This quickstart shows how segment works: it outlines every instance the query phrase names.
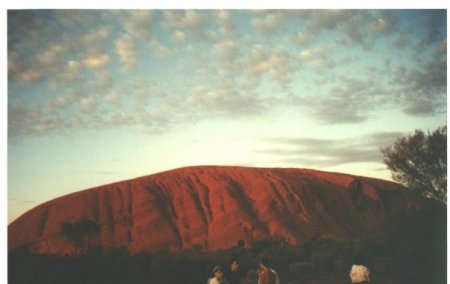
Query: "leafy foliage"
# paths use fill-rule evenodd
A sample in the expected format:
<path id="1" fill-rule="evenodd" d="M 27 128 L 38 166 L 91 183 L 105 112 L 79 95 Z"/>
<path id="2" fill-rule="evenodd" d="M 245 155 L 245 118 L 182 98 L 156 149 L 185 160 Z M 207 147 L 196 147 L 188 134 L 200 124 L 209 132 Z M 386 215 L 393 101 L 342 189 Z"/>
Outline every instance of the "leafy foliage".
<path id="1" fill-rule="evenodd" d="M 60 227 L 62 234 L 68 238 L 72 243 L 75 247 L 76 253 L 79 253 L 82 249 L 83 244 L 89 245 L 90 238 L 94 235 L 98 234 L 100 230 L 100 226 L 97 222 L 90 220 L 86 218 L 84 218 L 72 223 L 68 222 L 62 223 Z"/>
<path id="2" fill-rule="evenodd" d="M 231 259 L 237 258 L 239 262 L 241 283 L 257 284 L 257 263 L 260 255 L 269 255 L 273 267 L 278 273 L 282 282 L 287 284 L 302 283 L 349 283 L 348 272 L 355 256 L 364 256 L 375 280 L 379 283 L 446 283 L 446 267 L 445 232 L 438 233 L 431 231 L 435 236 L 440 234 L 441 238 L 426 242 L 424 236 L 417 240 L 415 236 L 408 239 L 392 236 L 373 236 L 362 239 L 350 240 L 332 240 L 316 238 L 305 243 L 294 246 L 276 242 L 256 243 L 256 247 L 244 249 L 237 247 L 229 250 L 210 252 L 194 250 L 175 253 L 170 253 L 165 251 L 143 252 L 133 255 L 129 254 L 126 249 L 114 248 L 93 249 L 82 255 L 70 256 L 36 255 L 23 248 L 10 253 L 8 262 L 9 278 L 8 283 L 62 283 L 71 284 L 94 283 L 98 284 L 131 283 L 153 283 L 157 284 L 172 283 L 206 283 L 206 279 L 212 276 L 211 270 L 214 265 L 219 264 L 227 267 Z"/>
<path id="3" fill-rule="evenodd" d="M 384 157 L 384 162 L 392 173 L 392 178 L 409 188 L 417 191 L 424 195 L 425 197 L 435 199 L 446 204 L 447 196 L 447 126 L 437 128 L 434 132 L 426 134 L 422 130 L 417 130 L 412 134 L 406 137 L 401 137 L 391 146 L 380 149 Z"/>

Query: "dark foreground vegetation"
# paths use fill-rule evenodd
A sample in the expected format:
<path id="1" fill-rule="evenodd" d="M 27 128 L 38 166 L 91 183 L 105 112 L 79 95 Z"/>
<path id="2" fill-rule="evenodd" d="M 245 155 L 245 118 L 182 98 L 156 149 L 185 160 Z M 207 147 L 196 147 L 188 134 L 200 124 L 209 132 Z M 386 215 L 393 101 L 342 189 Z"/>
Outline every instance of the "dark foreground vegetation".
<path id="1" fill-rule="evenodd" d="M 125 248 L 89 248 L 84 251 L 79 250 L 77 256 L 63 256 L 35 254 L 25 247 L 10 251 L 8 257 L 8 283 L 13 284 L 129 284 L 139 284 L 143 283 L 156 284 L 203 284 L 212 275 L 211 270 L 217 264 L 227 267 L 233 257 L 239 260 L 241 275 L 241 284 L 257 284 L 257 260 L 264 254 L 270 258 L 273 268 L 278 272 L 282 284 L 303 283 L 301 284 L 350 283 L 348 273 L 356 256 L 366 259 L 366 266 L 371 270 L 372 283 L 395 284 L 442 284 L 447 283 L 447 209 L 444 203 L 428 200 L 417 214 L 394 220 L 384 231 L 356 239 L 342 240 L 333 240 L 316 237 L 296 246 L 289 245 L 281 239 L 255 241 L 246 248 L 243 241 L 238 241 L 234 248 L 222 251 L 208 252 L 199 247 L 184 252 L 170 253 L 165 251 L 143 252 L 131 256 Z M 62 232 L 79 248 L 83 247 L 83 236 L 98 232 L 99 228 L 94 222 L 87 220 L 62 225 Z"/>
<path id="2" fill-rule="evenodd" d="M 441 220 L 432 220 L 423 231 L 414 233 L 406 231 L 387 236 L 373 236 L 361 239 L 336 241 L 316 238 L 297 246 L 290 246 L 279 240 L 263 241 L 254 242 L 250 248 L 244 248 L 239 241 L 235 248 L 226 251 L 204 252 L 199 248 L 188 251 L 171 254 L 167 252 L 143 252 L 132 256 L 124 249 L 95 249 L 77 257 L 42 255 L 31 254 L 27 249 L 19 249 L 9 254 L 8 283 L 14 284 L 33 283 L 99 284 L 130 283 L 178 283 L 199 284 L 204 283 L 211 274 L 211 268 L 216 264 L 227 265 L 232 257 L 238 257 L 240 264 L 240 270 L 242 274 L 241 283 L 257 283 L 256 267 L 258 257 L 262 254 L 270 255 L 274 268 L 279 272 L 282 283 L 349 283 L 348 273 L 355 255 L 364 256 L 372 275 L 373 283 L 395 284 L 400 283 L 446 283 L 446 238 L 445 215 Z"/>

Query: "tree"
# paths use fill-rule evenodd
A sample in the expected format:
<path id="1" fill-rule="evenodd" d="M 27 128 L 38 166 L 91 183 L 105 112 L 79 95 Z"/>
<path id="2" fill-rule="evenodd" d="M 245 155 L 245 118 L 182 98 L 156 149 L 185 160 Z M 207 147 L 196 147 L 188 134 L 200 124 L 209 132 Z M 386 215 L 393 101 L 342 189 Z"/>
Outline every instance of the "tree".
<path id="1" fill-rule="evenodd" d="M 100 230 L 100 225 L 94 221 L 90 220 L 86 218 L 83 218 L 73 223 L 68 222 L 62 223 L 60 227 L 62 234 L 68 238 L 73 244 L 77 252 L 81 249 L 83 242 L 87 242 L 88 247 L 89 243 L 93 234 L 98 234 Z"/>
<path id="2" fill-rule="evenodd" d="M 412 134 L 397 139 L 394 145 L 380 149 L 384 157 L 384 162 L 392 174 L 393 179 L 410 189 L 420 192 L 423 196 L 437 200 L 446 204 L 447 198 L 447 125 L 436 129 L 434 132 L 426 134 L 422 130 L 417 130 Z"/>

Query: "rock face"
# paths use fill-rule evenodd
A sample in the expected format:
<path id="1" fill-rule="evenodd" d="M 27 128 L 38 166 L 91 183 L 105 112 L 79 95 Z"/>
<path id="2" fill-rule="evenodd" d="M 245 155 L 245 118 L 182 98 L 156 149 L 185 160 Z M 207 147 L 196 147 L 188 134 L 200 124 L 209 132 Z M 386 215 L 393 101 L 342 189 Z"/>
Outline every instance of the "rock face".
<path id="1" fill-rule="evenodd" d="M 8 250 L 26 246 L 38 253 L 73 254 L 93 247 L 125 247 L 132 253 L 147 250 L 168 250 L 172 251 L 199 248 L 206 250 L 226 249 L 240 244 L 249 245 L 255 240 L 268 239 L 281 239 L 292 244 L 297 244 L 315 237 L 338 239 L 353 238 L 387 231 L 410 222 L 423 206 L 421 200 L 397 183 L 363 177 L 301 169 L 253 168 L 201 166 L 179 169 L 98 187 L 64 196 L 42 204 L 27 212 L 8 226 Z"/>

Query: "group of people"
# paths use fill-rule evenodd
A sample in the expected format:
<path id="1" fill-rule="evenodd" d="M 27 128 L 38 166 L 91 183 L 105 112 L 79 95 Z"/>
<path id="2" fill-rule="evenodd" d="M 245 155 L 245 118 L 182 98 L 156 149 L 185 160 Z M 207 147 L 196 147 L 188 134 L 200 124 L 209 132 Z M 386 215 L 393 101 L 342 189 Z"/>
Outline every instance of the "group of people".
<path id="1" fill-rule="evenodd" d="M 214 266 L 213 271 L 213 277 L 208 279 L 207 284 L 239 284 L 240 282 L 239 264 L 237 259 L 232 259 L 229 269 L 226 271 L 219 265 Z M 280 280 L 278 275 L 276 271 L 271 267 L 269 260 L 266 256 L 259 259 L 258 280 L 257 284 L 280 284 Z M 351 268 L 349 275 L 351 283 L 370 283 L 370 271 L 363 263 L 359 258 Z"/>
<path id="2" fill-rule="evenodd" d="M 221 266 L 217 265 L 213 267 L 213 277 L 208 279 L 207 284 L 239 284 L 240 282 L 239 264 L 237 259 L 233 259 L 230 264 L 229 270 L 224 274 L 224 271 Z M 258 284 L 281 284 L 277 273 L 270 265 L 268 257 L 263 257 L 259 260 L 258 279 Z"/>

